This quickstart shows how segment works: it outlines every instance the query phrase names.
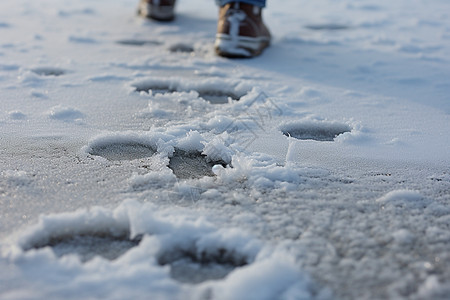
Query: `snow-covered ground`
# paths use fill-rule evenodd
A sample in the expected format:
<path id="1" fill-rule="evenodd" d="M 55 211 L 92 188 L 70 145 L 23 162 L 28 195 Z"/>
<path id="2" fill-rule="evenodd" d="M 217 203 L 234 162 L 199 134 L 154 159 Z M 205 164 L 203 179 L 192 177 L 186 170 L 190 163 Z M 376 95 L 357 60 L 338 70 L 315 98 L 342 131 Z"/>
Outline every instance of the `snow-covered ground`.
<path id="1" fill-rule="evenodd" d="M 213 47 L 217 10 L 213 0 L 179 0 L 176 21 L 167 25 L 135 18 L 137 1 L 1 0 L 0 7 L 0 299 L 330 299 L 449 299 L 450 289 L 450 1 L 438 0 L 341 0 L 270 0 L 264 15 L 274 37 L 272 47 L 261 56 L 250 60 L 227 60 L 214 55 Z"/>

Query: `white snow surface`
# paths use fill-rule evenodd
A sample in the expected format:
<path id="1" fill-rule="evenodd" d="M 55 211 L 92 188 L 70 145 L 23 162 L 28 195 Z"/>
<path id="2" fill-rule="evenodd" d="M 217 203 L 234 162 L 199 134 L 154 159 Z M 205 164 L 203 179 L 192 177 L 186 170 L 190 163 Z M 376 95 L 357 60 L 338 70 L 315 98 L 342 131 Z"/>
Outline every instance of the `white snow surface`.
<path id="1" fill-rule="evenodd" d="M 97 1 L 1 0 L 0 7 L 0 299 L 268 299 L 448 299 L 450 283 L 450 1 L 438 0 L 341 0 L 269 0 L 264 16 L 273 36 L 272 46 L 256 59 L 229 60 L 215 56 L 213 47 L 218 9 L 212 0 L 178 0 L 176 21 L 163 24 L 136 18 L 137 0 Z"/>

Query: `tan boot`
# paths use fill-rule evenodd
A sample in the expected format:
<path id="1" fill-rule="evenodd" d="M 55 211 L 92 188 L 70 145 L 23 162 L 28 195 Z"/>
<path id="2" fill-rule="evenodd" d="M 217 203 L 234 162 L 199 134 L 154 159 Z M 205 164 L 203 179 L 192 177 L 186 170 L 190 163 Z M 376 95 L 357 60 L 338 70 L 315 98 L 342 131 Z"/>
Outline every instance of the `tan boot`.
<path id="1" fill-rule="evenodd" d="M 153 19 L 159 21 L 171 21 L 175 18 L 174 9 L 176 0 L 141 0 L 138 7 L 138 15 L 146 18 Z"/>
<path id="2" fill-rule="evenodd" d="M 253 57 L 259 55 L 264 49 L 270 45 L 271 36 L 269 31 L 262 19 L 261 8 L 253 5 L 235 2 L 232 2 L 220 8 L 217 32 L 216 36 L 215 47 L 216 53 L 221 56 L 228 57 Z"/>

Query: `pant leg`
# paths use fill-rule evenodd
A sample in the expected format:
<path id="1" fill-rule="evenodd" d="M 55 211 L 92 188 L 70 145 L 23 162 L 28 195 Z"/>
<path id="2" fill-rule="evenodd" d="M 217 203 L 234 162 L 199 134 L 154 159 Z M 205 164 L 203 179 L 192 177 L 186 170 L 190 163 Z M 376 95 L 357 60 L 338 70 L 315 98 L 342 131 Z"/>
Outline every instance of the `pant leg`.
<path id="1" fill-rule="evenodd" d="M 216 0 L 216 1 L 219 6 L 223 6 L 228 3 L 233 2 L 240 2 L 249 4 L 261 7 L 265 7 L 266 5 L 266 0 Z"/>

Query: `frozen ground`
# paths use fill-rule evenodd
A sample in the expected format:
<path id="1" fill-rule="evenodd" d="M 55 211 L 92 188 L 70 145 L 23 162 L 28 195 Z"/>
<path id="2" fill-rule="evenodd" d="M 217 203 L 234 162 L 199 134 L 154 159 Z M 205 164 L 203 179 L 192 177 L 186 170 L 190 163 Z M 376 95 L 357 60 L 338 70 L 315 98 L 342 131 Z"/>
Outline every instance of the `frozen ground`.
<path id="1" fill-rule="evenodd" d="M 0 299 L 449 299 L 450 292 L 450 16 L 450 2 L 442 0 L 270 1 L 265 16 L 274 36 L 273 45 L 262 56 L 251 60 L 227 60 L 215 56 L 212 49 L 217 10 L 212 0 L 179 0 L 177 21 L 164 25 L 134 18 L 136 0 L 105 1 L 3 0 L 0 4 Z"/>

